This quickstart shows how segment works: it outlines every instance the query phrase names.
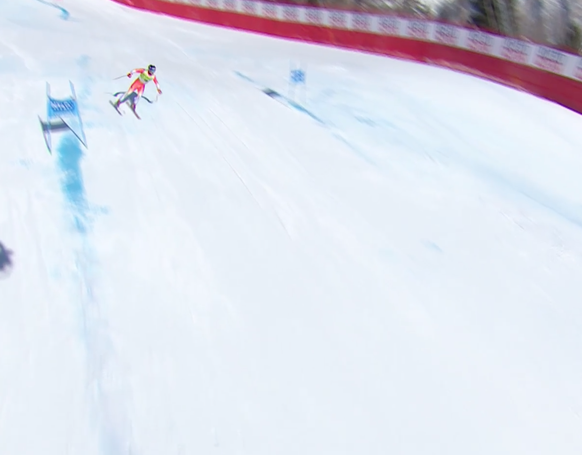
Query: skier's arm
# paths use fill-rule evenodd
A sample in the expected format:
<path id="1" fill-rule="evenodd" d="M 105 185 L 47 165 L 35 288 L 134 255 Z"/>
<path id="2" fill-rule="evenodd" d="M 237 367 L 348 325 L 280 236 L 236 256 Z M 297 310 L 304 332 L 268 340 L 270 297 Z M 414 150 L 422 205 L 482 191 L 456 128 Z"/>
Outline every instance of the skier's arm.
<path id="1" fill-rule="evenodd" d="M 159 94 L 162 94 L 162 92 L 160 88 L 159 83 L 156 76 L 154 76 L 153 81 L 157 89 Z"/>
<path id="2" fill-rule="evenodd" d="M 143 68 L 137 68 L 132 70 L 127 74 L 128 79 L 129 78 L 134 74 L 140 74 L 144 72 L 146 70 Z"/>

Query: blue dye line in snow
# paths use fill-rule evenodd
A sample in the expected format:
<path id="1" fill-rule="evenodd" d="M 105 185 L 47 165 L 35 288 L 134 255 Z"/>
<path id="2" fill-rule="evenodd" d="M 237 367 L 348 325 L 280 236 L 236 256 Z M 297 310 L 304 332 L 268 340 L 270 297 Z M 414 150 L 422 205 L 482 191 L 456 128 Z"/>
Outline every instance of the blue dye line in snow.
<path id="1" fill-rule="evenodd" d="M 56 149 L 56 161 L 60 176 L 61 189 L 66 209 L 65 213 L 72 236 L 78 238 L 77 247 L 74 252 L 74 275 L 75 285 L 81 289 L 78 305 L 79 316 L 81 321 L 81 337 L 91 364 L 99 340 L 95 333 L 96 329 L 90 315 L 94 309 L 94 296 L 91 281 L 90 273 L 94 262 L 88 235 L 90 229 L 88 217 L 88 207 L 81 165 L 83 154 L 79 140 L 71 133 L 64 133 Z"/>
<path id="2" fill-rule="evenodd" d="M 460 154 L 454 157 L 457 164 L 465 167 L 477 177 L 493 183 L 507 191 L 520 195 L 536 204 L 540 207 L 557 215 L 579 228 L 582 228 L 582 206 L 567 201 L 562 198 L 549 194 L 532 184 L 513 177 L 505 176 L 501 172 L 482 164 L 474 162 Z M 325 127 L 329 129 L 332 135 L 347 146 L 355 153 L 371 165 L 377 164 L 345 138 L 330 125 L 316 116 L 307 109 L 274 90 L 262 86 L 254 80 L 242 73 L 234 71 L 238 77 L 250 83 L 267 95 L 283 104 L 307 115 Z M 414 109 L 415 114 L 419 117 L 422 110 Z M 413 101 L 407 100 L 408 105 Z M 354 118 L 359 121 L 362 119 Z"/>
<path id="3" fill-rule="evenodd" d="M 48 2 L 44 0 L 36 0 L 39 2 L 45 5 L 53 7 L 57 9 L 61 12 L 61 19 L 66 20 L 68 20 L 70 16 L 70 13 L 64 8 L 60 6 L 53 3 Z"/>
<path id="4" fill-rule="evenodd" d="M 307 115 L 321 125 L 328 129 L 334 137 L 343 143 L 367 163 L 375 166 L 376 163 L 347 140 L 330 125 L 310 111 L 296 102 L 272 89 L 262 86 L 252 79 L 244 74 L 237 71 L 233 72 L 240 78 L 250 83 L 260 90 L 268 96 L 297 111 Z"/>
<path id="5" fill-rule="evenodd" d="M 235 71 L 236 75 L 241 78 L 252 84 L 259 89 L 265 94 L 270 97 L 302 113 L 307 115 L 322 125 L 327 126 L 324 121 L 319 118 L 309 110 L 282 94 L 270 88 L 265 87 L 261 86 L 255 81 L 242 73 Z"/>
<path id="6" fill-rule="evenodd" d="M 535 204 L 544 210 L 560 217 L 578 228 L 582 228 L 582 206 L 576 203 L 571 202 L 560 196 L 556 196 L 531 182 L 521 178 L 507 174 L 500 170 L 494 168 L 485 164 L 473 163 L 457 158 L 457 162 L 473 173 L 476 179 L 481 179 L 495 185 L 507 194 L 516 194 Z"/>
<path id="7" fill-rule="evenodd" d="M 262 90 L 266 95 L 281 102 L 286 105 L 302 113 L 307 115 L 317 122 L 323 125 L 327 126 L 324 121 L 318 118 L 317 116 L 301 105 L 290 99 L 272 89 L 267 88 Z"/>
<path id="8" fill-rule="evenodd" d="M 61 175 L 61 188 L 70 220 L 72 233 L 78 235 L 79 245 L 74 254 L 76 276 L 82 292 L 79 307 L 82 323 L 82 336 L 88 358 L 93 392 L 94 417 L 99 432 L 100 452 L 105 455 L 121 455 L 125 453 L 127 439 L 126 426 L 118 427 L 120 417 L 118 408 L 119 404 L 107 389 L 103 387 L 104 367 L 104 359 L 110 360 L 112 349 L 106 326 L 106 321 L 101 319 L 99 306 L 94 294 L 92 275 L 96 265 L 96 260 L 90 240 L 91 225 L 90 208 L 87 199 L 81 165 L 83 154 L 79 140 L 71 133 L 65 133 L 57 149 L 57 165 Z"/>
<path id="9" fill-rule="evenodd" d="M 83 154 L 78 140 L 73 134 L 67 134 L 63 138 L 57 150 L 58 158 L 58 166 L 62 174 L 62 188 L 64 197 L 69 208 L 75 230 L 82 235 L 86 235 L 88 229 L 87 222 L 87 204 L 83 178 L 80 166 L 81 159 Z"/>
<path id="10" fill-rule="evenodd" d="M 239 77 L 255 85 L 257 85 L 254 80 L 250 78 L 244 74 L 240 72 L 236 71 L 234 73 Z"/>

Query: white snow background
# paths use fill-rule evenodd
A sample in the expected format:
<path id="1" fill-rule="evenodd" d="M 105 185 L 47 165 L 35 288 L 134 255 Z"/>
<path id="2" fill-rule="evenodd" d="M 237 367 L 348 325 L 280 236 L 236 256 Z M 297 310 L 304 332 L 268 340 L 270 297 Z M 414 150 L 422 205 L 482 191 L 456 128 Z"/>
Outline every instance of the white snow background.
<path id="1" fill-rule="evenodd" d="M 0 278 L 0 455 L 195 455 L 218 454 L 284 455 L 581 455 L 582 449 L 582 117 L 556 105 L 489 82 L 429 66 L 217 28 L 132 10 L 105 0 L 59 0 L 60 9 L 38 0 L 0 0 L 0 242 L 12 252 L 13 268 Z M 47 152 L 37 116 L 45 117 L 45 82 L 56 95 L 68 96 L 68 81 L 75 83 L 89 148 L 62 134 L 52 155 Z M 139 103 L 140 122 L 130 113 L 120 117 L 108 102 L 113 92 L 126 90 L 131 80 L 114 78 L 155 63 L 163 93 L 155 104 Z M 297 97 L 310 116 L 266 96 L 257 86 L 269 87 L 287 95 L 290 64 L 302 64 L 308 81 Z M 155 90 L 149 85 L 145 93 L 155 99 Z"/>

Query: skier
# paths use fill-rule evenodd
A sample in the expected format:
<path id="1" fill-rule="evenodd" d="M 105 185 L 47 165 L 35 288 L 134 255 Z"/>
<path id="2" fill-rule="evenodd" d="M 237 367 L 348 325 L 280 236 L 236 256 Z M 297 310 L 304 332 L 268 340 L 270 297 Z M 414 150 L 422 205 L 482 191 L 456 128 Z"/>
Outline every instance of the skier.
<path id="1" fill-rule="evenodd" d="M 156 69 L 155 65 L 149 65 L 147 69 L 143 68 L 137 68 L 130 71 L 127 75 L 128 78 L 131 78 L 133 74 L 139 74 L 138 78 L 132 83 L 127 92 L 114 103 L 115 108 L 118 108 L 120 104 L 128 100 L 128 99 L 134 91 L 137 95 L 132 104 L 132 108 L 135 112 L 135 109 L 139 100 L 143 94 L 146 84 L 153 81 L 157 88 L 158 94 L 162 94 L 157 78 L 155 74 Z"/>

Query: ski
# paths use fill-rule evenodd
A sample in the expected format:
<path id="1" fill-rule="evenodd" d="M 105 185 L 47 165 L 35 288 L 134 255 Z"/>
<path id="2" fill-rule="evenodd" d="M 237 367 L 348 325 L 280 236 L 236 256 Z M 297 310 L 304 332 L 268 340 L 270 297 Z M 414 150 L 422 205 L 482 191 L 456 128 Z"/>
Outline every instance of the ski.
<path id="1" fill-rule="evenodd" d="M 128 107 L 133 113 L 136 117 L 137 119 L 141 120 L 141 118 L 139 115 L 132 106 L 128 104 Z M 110 101 L 109 101 L 110 103 L 116 110 L 119 114 L 119 115 L 123 116 L 124 115 L 115 104 L 114 102 Z"/>
<path id="2" fill-rule="evenodd" d="M 137 119 L 141 120 L 141 118 L 137 113 L 133 107 L 130 107 L 130 110 L 133 112 Z"/>
<path id="3" fill-rule="evenodd" d="M 116 104 L 110 100 L 109 103 L 110 101 L 110 103 L 118 113 L 119 115 L 123 116 L 123 113 L 119 110 L 118 106 L 114 105 Z"/>
<path id="4" fill-rule="evenodd" d="M 142 94 L 141 99 L 142 99 L 151 104 L 154 104 L 157 100 L 157 99 L 152 101 L 147 97 L 143 95 Z M 125 92 L 117 92 L 112 94 L 114 95 L 112 96 L 117 97 L 121 95 L 125 94 Z"/>
<path id="5" fill-rule="evenodd" d="M 141 117 L 137 113 L 133 104 L 133 98 L 135 98 L 135 96 L 132 97 L 130 96 L 118 106 L 121 106 L 122 104 L 126 104 L 129 109 L 133 112 L 137 119 L 141 120 Z M 110 104 L 115 108 L 120 115 L 124 115 L 123 114 L 119 109 L 119 107 L 115 105 L 115 103 L 110 100 Z M 118 94 L 120 93 L 116 94 L 114 95 L 120 95 Z"/>

